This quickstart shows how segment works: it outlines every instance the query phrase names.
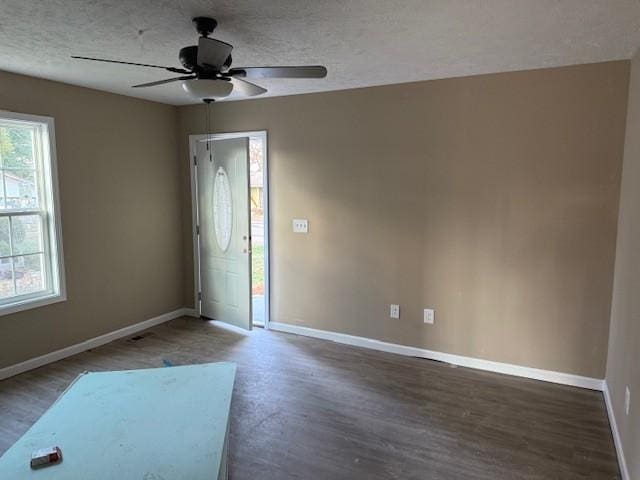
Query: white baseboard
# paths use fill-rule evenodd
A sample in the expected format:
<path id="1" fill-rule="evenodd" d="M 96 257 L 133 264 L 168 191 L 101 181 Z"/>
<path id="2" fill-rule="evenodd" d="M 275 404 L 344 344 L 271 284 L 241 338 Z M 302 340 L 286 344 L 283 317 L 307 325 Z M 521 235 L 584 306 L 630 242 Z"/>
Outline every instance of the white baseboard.
<path id="1" fill-rule="evenodd" d="M 0 369 L 0 380 L 2 380 L 39 367 L 105 344 L 117 339 L 128 336 L 149 328 L 179 317 L 190 315 L 190 309 L 182 308 L 114 331 L 53 352 Z"/>
<path id="2" fill-rule="evenodd" d="M 603 385 L 603 394 L 607 410 L 617 455 L 622 476 L 622 480 L 631 480 L 625 457 L 621 440 L 618 429 L 608 385 L 605 378 Z"/>
<path id="3" fill-rule="evenodd" d="M 603 387 L 603 380 L 594 378 L 565 373 L 539 369 L 457 355 L 390 343 L 363 337 L 276 322 L 269 322 L 269 328 L 273 330 L 328 340 L 339 343 L 409 356 L 417 357 L 440 361 L 455 365 L 544 381 L 601 391 Z"/>
<path id="4" fill-rule="evenodd" d="M 184 315 L 187 316 L 193 317 L 200 318 L 200 317 L 199 313 L 198 315 L 195 308 L 184 308 Z"/>

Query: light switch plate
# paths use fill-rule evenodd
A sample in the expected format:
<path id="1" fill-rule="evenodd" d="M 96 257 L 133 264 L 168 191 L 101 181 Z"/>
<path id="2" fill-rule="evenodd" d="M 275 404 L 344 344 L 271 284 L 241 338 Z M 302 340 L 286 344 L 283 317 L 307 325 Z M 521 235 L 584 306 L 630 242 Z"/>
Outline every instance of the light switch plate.
<path id="1" fill-rule="evenodd" d="M 429 324 L 434 324 L 435 318 L 435 313 L 434 309 L 426 308 L 424 310 L 424 323 Z"/>
<path id="2" fill-rule="evenodd" d="M 306 219 L 293 219 L 292 224 L 293 232 L 296 233 L 308 233 L 308 220 Z"/>

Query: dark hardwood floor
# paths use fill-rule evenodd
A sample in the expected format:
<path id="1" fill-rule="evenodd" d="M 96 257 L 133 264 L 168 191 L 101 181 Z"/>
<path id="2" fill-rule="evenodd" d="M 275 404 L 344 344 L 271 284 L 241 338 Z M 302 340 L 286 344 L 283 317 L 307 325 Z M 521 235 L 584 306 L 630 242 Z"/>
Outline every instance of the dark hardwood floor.
<path id="1" fill-rule="evenodd" d="M 181 318 L 151 329 L 139 341 L 121 340 L 0 382 L 0 454 L 29 428 L 78 374 L 83 371 L 162 367 L 167 361 L 174 365 L 229 360 L 238 364 L 232 411 L 230 454 L 230 479 L 255 479 L 611 479 L 620 478 L 612 439 L 602 395 L 597 392 L 451 366 L 437 362 L 356 348 L 315 339 L 258 329 L 246 336 L 197 319 Z"/>

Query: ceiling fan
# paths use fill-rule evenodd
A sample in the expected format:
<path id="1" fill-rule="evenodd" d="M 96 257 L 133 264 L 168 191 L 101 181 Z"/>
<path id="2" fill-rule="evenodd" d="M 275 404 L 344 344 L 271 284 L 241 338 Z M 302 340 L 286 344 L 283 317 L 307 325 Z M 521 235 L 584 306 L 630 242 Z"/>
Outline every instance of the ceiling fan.
<path id="1" fill-rule="evenodd" d="M 245 79 L 276 78 L 325 78 L 328 70 L 323 66 L 285 66 L 241 67 L 231 68 L 232 60 L 231 54 L 233 46 L 225 42 L 208 37 L 217 26 L 217 20 L 207 17 L 195 17 L 193 22 L 200 37 L 197 45 L 184 47 L 179 52 L 179 60 L 184 68 L 167 67 L 163 66 L 80 56 L 71 56 L 76 59 L 96 61 L 162 69 L 182 75 L 172 78 L 136 85 L 132 88 L 145 88 L 180 81 L 185 91 L 195 98 L 207 102 L 226 97 L 234 91 L 246 96 L 256 96 L 268 91 L 264 88 Z"/>

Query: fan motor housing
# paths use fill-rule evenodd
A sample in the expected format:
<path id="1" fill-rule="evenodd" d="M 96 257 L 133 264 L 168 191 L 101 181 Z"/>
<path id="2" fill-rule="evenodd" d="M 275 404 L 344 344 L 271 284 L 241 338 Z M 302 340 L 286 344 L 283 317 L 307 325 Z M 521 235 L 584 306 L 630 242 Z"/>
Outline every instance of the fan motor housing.
<path id="1" fill-rule="evenodd" d="M 179 52 L 179 60 L 185 69 L 193 71 L 198 71 L 202 69 L 197 63 L 197 57 L 198 47 L 194 45 L 194 46 L 183 47 Z M 223 65 L 224 67 L 229 68 L 232 62 L 232 57 L 230 54 L 225 61 Z"/>

